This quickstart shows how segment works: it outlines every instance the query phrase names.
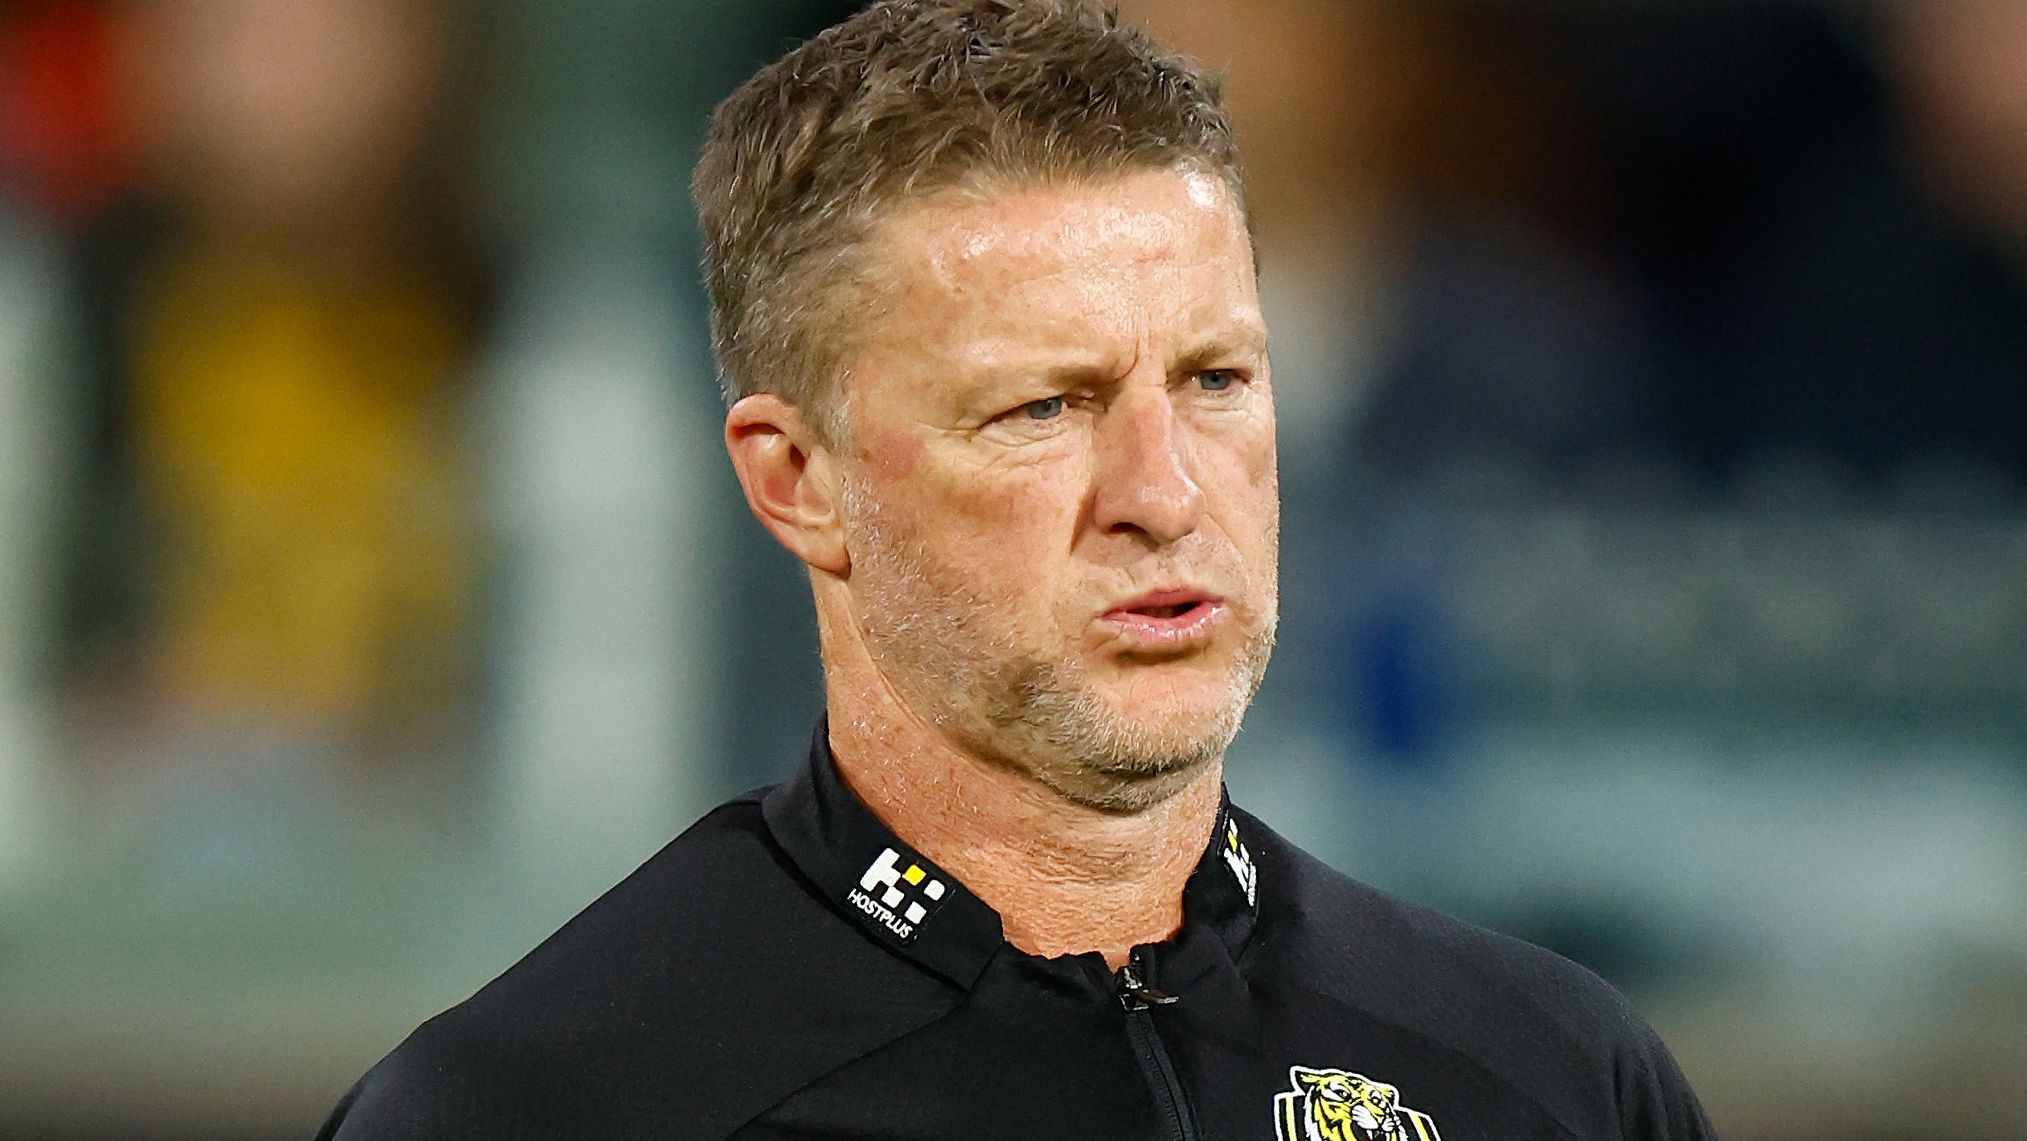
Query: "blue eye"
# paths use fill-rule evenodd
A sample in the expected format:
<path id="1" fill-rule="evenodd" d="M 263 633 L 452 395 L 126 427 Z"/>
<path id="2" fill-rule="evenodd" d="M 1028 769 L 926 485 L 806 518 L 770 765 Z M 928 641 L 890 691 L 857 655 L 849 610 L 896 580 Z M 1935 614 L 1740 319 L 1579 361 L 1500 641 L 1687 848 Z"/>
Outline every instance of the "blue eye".
<path id="1" fill-rule="evenodd" d="M 1027 415 L 1030 419 L 1040 421 L 1053 419 L 1062 414 L 1066 406 L 1064 398 L 1059 396 L 1030 402 L 1024 406 Z"/>
<path id="2" fill-rule="evenodd" d="M 1200 385 L 1205 391 L 1224 391 L 1230 389 L 1237 381 L 1236 373 L 1231 370 L 1209 370 L 1197 374 Z"/>

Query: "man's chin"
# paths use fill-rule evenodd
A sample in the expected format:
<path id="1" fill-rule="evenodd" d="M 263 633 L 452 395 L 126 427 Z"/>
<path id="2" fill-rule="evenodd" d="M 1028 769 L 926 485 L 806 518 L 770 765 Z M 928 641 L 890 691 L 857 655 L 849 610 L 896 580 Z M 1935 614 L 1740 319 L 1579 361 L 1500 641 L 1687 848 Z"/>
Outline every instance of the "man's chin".
<path id="1" fill-rule="evenodd" d="M 1070 672 L 1033 658 L 993 674 L 976 709 L 984 715 L 966 741 L 975 753 L 1024 772 L 1072 802 L 1110 812 L 1139 812 L 1178 794 L 1219 761 L 1236 734 L 1259 674 L 1256 666 L 1200 657 L 1157 664 L 1106 662 Z"/>
<path id="2" fill-rule="evenodd" d="M 1175 795 L 1222 758 L 1235 735 L 1242 710 L 1233 707 L 1228 689 L 1219 701 L 1157 702 L 1130 711 L 1118 710 L 1075 727 L 1073 736 L 1057 743 L 1064 747 L 1058 757 L 1066 768 L 1078 774 L 1083 794 L 1076 798 L 1096 806 L 1115 810 L 1138 811 Z"/>
<path id="3" fill-rule="evenodd" d="M 1252 685 L 1229 667 L 1215 670 L 1176 665 L 1127 671 L 1100 688 L 1102 703 L 1111 711 L 1111 718 L 1129 736 L 1155 740 L 1167 734 L 1186 739 L 1214 735 L 1237 723 L 1252 695 Z"/>
<path id="4" fill-rule="evenodd" d="M 1124 815 L 1140 813 L 1170 800 L 1192 785 L 1223 756 L 1223 747 L 1202 747 L 1192 752 L 1176 752 L 1130 757 L 1116 754 L 1097 763 L 1078 764 L 1073 761 L 1061 767 L 1047 766 L 1036 769 L 1034 775 L 1064 799 L 1102 812 Z"/>

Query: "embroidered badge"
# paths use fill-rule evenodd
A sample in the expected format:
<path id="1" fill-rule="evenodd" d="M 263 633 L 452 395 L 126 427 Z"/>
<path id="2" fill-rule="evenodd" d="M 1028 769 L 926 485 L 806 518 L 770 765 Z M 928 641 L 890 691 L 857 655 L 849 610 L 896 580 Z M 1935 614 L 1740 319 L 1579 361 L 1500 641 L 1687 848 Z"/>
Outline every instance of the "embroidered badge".
<path id="1" fill-rule="evenodd" d="M 1223 859 L 1237 880 L 1251 906 L 1257 906 L 1256 900 L 1258 875 L 1257 869 L 1249 852 L 1241 840 L 1235 820 L 1228 814 L 1225 819 L 1224 846 L 1222 852 Z"/>
<path id="2" fill-rule="evenodd" d="M 947 886 L 917 863 L 909 860 L 904 866 L 899 851 L 888 846 L 862 874 L 857 887 L 847 893 L 847 902 L 879 923 L 903 942 L 911 941 L 922 923 L 946 896 Z"/>
<path id="3" fill-rule="evenodd" d="M 1435 1124 L 1428 1115 L 1401 1105 L 1398 1088 L 1344 1070 L 1319 1070 L 1296 1066 L 1290 1068 L 1291 1091 L 1275 1095 L 1276 1134 L 1279 1141 L 1441 1141 Z"/>

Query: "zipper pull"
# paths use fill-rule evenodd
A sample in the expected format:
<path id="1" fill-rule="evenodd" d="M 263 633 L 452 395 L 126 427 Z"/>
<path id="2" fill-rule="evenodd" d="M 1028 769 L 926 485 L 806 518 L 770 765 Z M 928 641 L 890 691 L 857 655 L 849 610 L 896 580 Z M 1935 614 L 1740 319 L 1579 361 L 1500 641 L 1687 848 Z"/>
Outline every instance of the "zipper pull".
<path id="1" fill-rule="evenodd" d="M 1166 1006 L 1180 1002 L 1180 997 L 1163 992 L 1145 983 L 1136 965 L 1130 962 L 1119 968 L 1115 978 L 1119 997 L 1125 1009 L 1129 1012 L 1146 1010 L 1154 1006 Z"/>

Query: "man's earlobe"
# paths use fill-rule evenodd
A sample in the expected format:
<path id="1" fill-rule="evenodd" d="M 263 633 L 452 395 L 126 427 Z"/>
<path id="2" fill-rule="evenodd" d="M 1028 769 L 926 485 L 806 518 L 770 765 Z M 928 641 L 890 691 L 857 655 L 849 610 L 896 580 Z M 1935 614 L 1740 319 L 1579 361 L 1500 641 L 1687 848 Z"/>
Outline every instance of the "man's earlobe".
<path id="1" fill-rule="evenodd" d="M 741 398 L 728 413 L 725 428 L 726 446 L 750 509 L 763 526 L 785 547 L 813 569 L 836 575 L 846 575 L 850 567 L 839 511 L 839 483 L 833 454 L 821 441 L 800 409 L 774 394 L 762 393 Z"/>

